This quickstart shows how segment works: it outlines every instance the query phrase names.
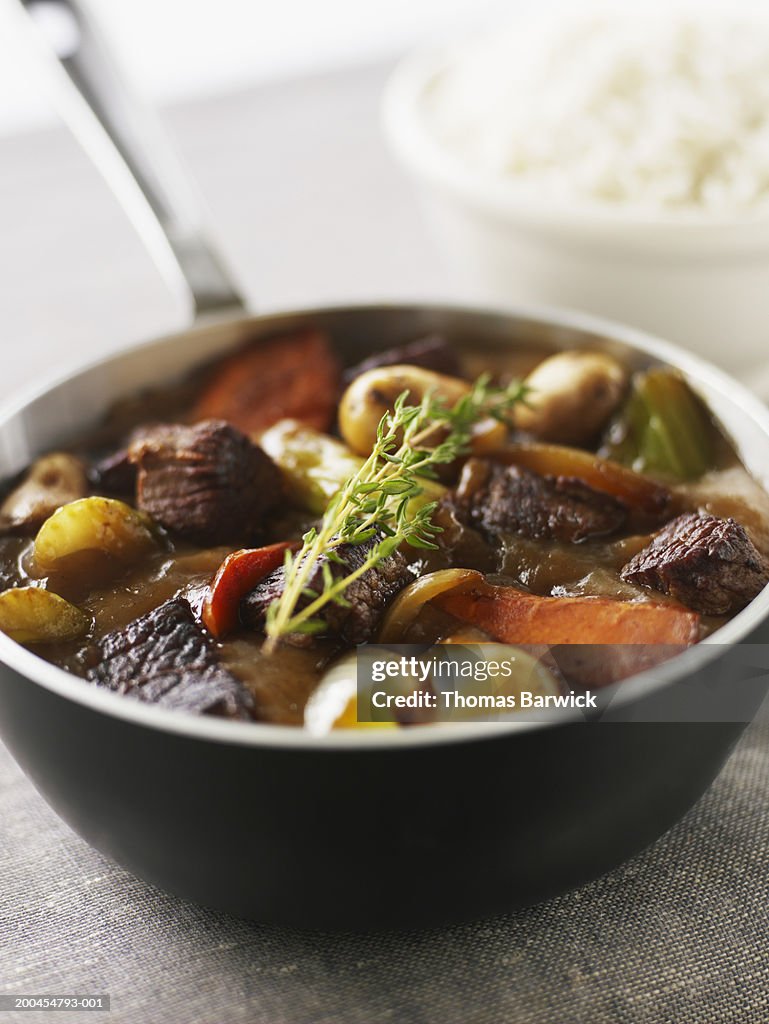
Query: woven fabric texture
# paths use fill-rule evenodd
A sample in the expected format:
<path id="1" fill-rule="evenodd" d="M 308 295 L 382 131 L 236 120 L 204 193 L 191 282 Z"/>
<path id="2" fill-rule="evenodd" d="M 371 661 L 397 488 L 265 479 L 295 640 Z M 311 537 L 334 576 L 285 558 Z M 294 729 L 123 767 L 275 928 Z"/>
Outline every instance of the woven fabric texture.
<path id="1" fill-rule="evenodd" d="M 66 1022 L 107 1020 L 112 1024 L 385 1024 L 767 1024 L 769 1015 L 769 717 L 766 710 L 746 734 L 712 789 L 672 831 L 625 866 L 580 890 L 536 907 L 490 920 L 434 931 L 360 936 L 302 933 L 258 926 L 182 902 L 148 886 L 105 861 L 69 831 L 34 792 L 4 750 L 0 754 L 0 880 L 0 991 L 21 993 L 107 992 L 113 997 L 110 1014 L 65 1014 Z M 0 1014 L 0 1018 L 29 1022 L 51 1014 Z"/>

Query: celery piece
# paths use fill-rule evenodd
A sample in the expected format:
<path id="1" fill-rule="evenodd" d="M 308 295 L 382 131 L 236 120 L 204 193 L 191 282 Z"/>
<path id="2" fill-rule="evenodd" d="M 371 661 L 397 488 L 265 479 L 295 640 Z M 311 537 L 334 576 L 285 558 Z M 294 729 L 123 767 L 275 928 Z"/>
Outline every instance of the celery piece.
<path id="1" fill-rule="evenodd" d="M 636 375 L 630 394 L 621 412 L 610 428 L 607 442 L 600 453 L 640 472 L 658 474 L 680 480 L 689 480 L 699 478 L 713 465 L 715 441 L 715 427 L 703 403 L 692 391 L 682 376 L 674 370 L 658 368 Z"/>

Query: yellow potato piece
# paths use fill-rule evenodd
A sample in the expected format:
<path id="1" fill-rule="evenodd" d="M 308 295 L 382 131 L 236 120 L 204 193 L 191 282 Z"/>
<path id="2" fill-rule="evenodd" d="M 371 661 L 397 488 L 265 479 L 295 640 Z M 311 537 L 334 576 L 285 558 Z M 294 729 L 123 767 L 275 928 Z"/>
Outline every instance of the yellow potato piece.
<path id="1" fill-rule="evenodd" d="M 34 546 L 34 565 L 40 576 L 58 571 L 70 556 L 90 552 L 107 556 L 121 564 L 129 563 L 153 547 L 155 542 L 149 518 L 122 501 L 101 497 L 86 497 L 62 506 L 46 520 L 38 532 Z"/>
<path id="2" fill-rule="evenodd" d="M 288 493 L 297 504 L 319 515 L 323 514 L 331 498 L 361 468 L 364 460 L 353 452 L 344 444 L 334 438 L 305 426 L 297 421 L 286 419 L 275 424 L 262 434 L 258 441 L 260 445 L 282 470 Z"/>
<path id="3" fill-rule="evenodd" d="M 539 364 L 525 380 L 529 390 L 526 402 L 515 407 L 514 416 L 517 427 L 539 439 L 559 443 L 577 445 L 588 442 L 598 433 L 621 402 L 627 388 L 628 376 L 626 368 L 610 355 L 601 352 L 578 350 L 569 350 L 552 355 Z"/>
<path id="4" fill-rule="evenodd" d="M 471 386 L 467 381 L 406 364 L 371 369 L 355 378 L 345 391 L 339 404 L 339 427 L 343 438 L 351 450 L 367 458 L 376 442 L 378 425 L 386 412 L 392 409 L 398 396 L 408 391 L 408 404 L 418 405 L 428 391 L 451 407 L 469 393 Z M 472 428 L 471 449 L 477 454 L 492 450 L 503 442 L 507 432 L 504 425 L 487 416 Z"/>
<path id="5" fill-rule="evenodd" d="M 275 424 L 255 439 L 282 471 L 287 493 L 294 502 L 316 514 L 322 515 L 331 499 L 344 484 L 359 471 L 364 461 L 362 457 L 354 453 L 343 443 L 332 437 L 309 428 L 294 420 L 284 419 Z M 448 489 L 432 479 L 422 478 L 419 482 L 423 492 L 410 499 L 407 516 L 411 518 L 426 504 L 440 499 Z"/>
<path id="6" fill-rule="evenodd" d="M 0 630 L 21 644 L 50 643 L 75 639 L 86 634 L 91 626 L 91 619 L 77 607 L 52 592 L 32 587 L 10 589 L 0 593 Z"/>

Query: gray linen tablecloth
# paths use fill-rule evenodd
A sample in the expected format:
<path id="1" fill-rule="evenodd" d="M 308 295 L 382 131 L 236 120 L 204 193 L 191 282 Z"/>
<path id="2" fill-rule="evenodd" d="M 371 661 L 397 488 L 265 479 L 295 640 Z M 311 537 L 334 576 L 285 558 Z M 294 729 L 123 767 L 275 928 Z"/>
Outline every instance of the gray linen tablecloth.
<path id="1" fill-rule="evenodd" d="M 184 903 L 136 880 L 89 849 L 56 818 L 0 748 L 0 993 L 110 993 L 110 1014 L 67 1013 L 65 1021 L 185 1024 L 375 1024 L 387 1021 L 493 1024 L 766 1024 L 769 1020 L 769 881 L 769 715 L 748 730 L 714 787 L 676 828 L 633 861 L 584 889 L 535 908 L 461 927 L 407 934 L 340 936 L 292 932 L 254 925 Z M 423 233 L 410 194 L 384 152 L 378 133 L 376 103 L 384 71 L 375 68 L 278 86 L 174 110 L 168 119 L 212 209 L 226 248 L 250 295 L 264 297 L 263 307 L 366 298 L 461 296 Z M 156 278 L 130 228 L 85 159 L 63 132 L 50 131 L 0 143 L 0 268 L 3 278 L 0 398 L 47 372 L 180 322 L 180 311 Z M 58 1019 L 49 1014 L 0 1012 L 0 1020 Z"/>

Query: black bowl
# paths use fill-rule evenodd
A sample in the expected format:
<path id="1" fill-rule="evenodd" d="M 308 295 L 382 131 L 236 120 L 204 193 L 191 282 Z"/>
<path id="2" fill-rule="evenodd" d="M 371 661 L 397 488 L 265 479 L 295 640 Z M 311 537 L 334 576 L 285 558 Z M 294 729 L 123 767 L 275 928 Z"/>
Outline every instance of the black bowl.
<path id="1" fill-rule="evenodd" d="M 765 692 L 759 671 L 748 686 L 735 654 L 767 633 L 769 592 L 765 592 L 710 640 L 660 667 L 609 690 L 610 708 L 598 721 L 562 715 L 551 722 L 459 725 L 312 736 L 299 729 L 200 718 L 149 706 L 96 688 L 53 667 L 0 634 L 0 729 L 6 743 L 46 800 L 90 844 L 136 874 L 182 896 L 264 922 L 319 927 L 415 925 L 488 914 L 537 901 L 580 884 L 616 865 L 658 837 L 690 807 L 713 779 Z M 203 327 L 113 356 L 15 404 L 0 416 L 0 477 L 14 473 L 38 453 L 82 432 L 117 398 L 176 376 L 238 341 L 309 323 L 328 329 L 341 349 L 358 356 L 429 331 L 439 331 L 463 348 L 590 345 L 615 351 L 634 366 L 660 360 L 680 367 L 716 413 L 754 474 L 769 476 L 769 411 L 731 378 L 676 348 L 624 328 L 575 315 L 485 313 L 440 307 L 371 307 L 258 317 Z"/>

